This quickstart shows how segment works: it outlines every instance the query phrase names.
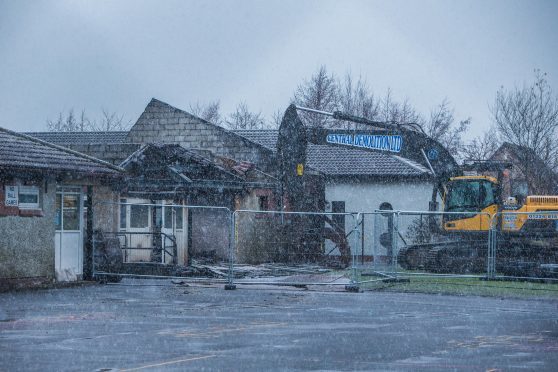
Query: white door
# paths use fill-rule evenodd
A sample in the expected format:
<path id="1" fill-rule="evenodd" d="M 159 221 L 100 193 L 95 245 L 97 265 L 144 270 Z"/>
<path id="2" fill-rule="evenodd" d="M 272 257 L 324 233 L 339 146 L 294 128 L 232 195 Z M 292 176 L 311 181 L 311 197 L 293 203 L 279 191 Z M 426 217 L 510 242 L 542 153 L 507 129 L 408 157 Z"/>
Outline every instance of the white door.
<path id="1" fill-rule="evenodd" d="M 149 262 L 151 259 L 151 252 L 148 248 L 152 247 L 152 238 L 151 227 L 152 223 L 150 201 L 145 199 L 121 199 L 122 204 L 120 210 L 120 232 L 125 233 L 126 246 L 129 248 L 124 251 L 124 262 Z"/>
<path id="2" fill-rule="evenodd" d="M 174 205 L 174 203 L 170 201 L 165 201 L 163 205 L 161 217 L 162 221 L 161 222 L 162 241 L 163 247 L 167 246 L 167 250 L 172 254 L 172 243 L 171 238 L 173 236 L 177 247 L 176 254 L 176 263 L 180 265 L 185 265 L 184 250 L 184 208 L 180 207 L 171 207 L 166 205 Z M 166 254 L 164 257 L 164 263 L 172 263 L 172 255 Z"/>
<path id="3" fill-rule="evenodd" d="M 59 281 L 76 281 L 83 273 L 83 196 L 81 187 L 58 187 L 56 197 L 56 219 L 55 242 L 55 267 L 56 279 Z"/>

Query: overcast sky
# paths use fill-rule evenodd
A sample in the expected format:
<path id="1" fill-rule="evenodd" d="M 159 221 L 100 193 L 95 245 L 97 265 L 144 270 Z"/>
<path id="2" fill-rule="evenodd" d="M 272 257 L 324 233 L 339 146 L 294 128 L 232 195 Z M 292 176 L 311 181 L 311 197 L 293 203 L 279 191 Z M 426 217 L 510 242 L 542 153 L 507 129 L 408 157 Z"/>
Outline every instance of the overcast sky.
<path id="1" fill-rule="evenodd" d="M 187 111 L 190 103 L 220 100 L 223 113 L 231 112 L 239 101 L 245 101 L 251 109 L 267 116 L 287 106 L 297 85 L 323 65 L 339 76 L 349 72 L 365 77 L 376 94 L 382 95 L 391 87 L 397 100 L 407 99 L 424 114 L 445 98 L 450 100 L 458 119 L 472 117 L 471 135 L 480 134 L 490 123 L 489 107 L 499 86 L 512 87 L 532 80 L 534 67 L 547 72 L 551 86 L 558 91 L 558 1 L 206 1 L 12 1 L 0 0 L 0 126 L 20 131 L 46 131 L 46 119 L 55 119 L 60 111 L 85 109 L 91 118 L 98 117 L 102 108 L 120 113 L 134 123 L 152 96 Z"/>

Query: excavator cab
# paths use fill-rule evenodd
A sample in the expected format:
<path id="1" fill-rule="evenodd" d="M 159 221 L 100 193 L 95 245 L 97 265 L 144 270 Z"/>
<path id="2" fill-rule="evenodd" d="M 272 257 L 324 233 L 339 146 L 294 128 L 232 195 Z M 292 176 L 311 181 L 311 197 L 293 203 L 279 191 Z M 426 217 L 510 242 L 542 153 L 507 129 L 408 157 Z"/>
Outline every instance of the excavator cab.
<path id="1" fill-rule="evenodd" d="M 487 214 L 492 215 L 498 211 L 500 203 L 500 189 L 498 181 L 494 178 L 489 176 L 461 176 L 450 178 L 447 186 L 447 191 L 444 198 L 444 212 L 468 212 L 462 214 L 460 213 L 444 214 L 443 219 L 443 227 L 446 232 L 456 232 L 458 231 L 469 232 L 487 231 L 489 228 L 489 218 Z"/>

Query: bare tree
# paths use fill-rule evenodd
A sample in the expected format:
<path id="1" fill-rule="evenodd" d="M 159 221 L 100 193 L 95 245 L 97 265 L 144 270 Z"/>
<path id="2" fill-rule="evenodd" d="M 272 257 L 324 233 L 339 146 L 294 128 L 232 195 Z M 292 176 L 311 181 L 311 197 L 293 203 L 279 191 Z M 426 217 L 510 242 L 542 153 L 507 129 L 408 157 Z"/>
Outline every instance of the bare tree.
<path id="1" fill-rule="evenodd" d="M 418 130 L 420 126 L 427 135 L 438 141 L 450 151 L 459 159 L 465 148 L 463 137 L 470 124 L 470 118 L 456 122 L 453 111 L 447 98 L 430 112 L 430 116 L 427 121 L 406 98 L 401 102 L 394 100 L 392 90 L 388 89 L 384 97 L 377 98 L 361 75 L 355 80 L 350 73 L 347 73 L 342 81 L 338 80 L 334 74 L 329 74 L 325 66 L 321 66 L 315 74 L 297 87 L 293 100 L 295 104 L 323 111 L 331 112 L 338 110 L 353 115 L 394 124 L 419 124 L 408 127 Z M 329 127 L 340 125 L 327 116 L 308 113 L 301 113 L 308 125 L 313 126 Z M 357 128 L 354 124 L 344 123 L 343 126 Z"/>
<path id="2" fill-rule="evenodd" d="M 279 109 L 272 113 L 272 115 L 270 127 L 276 129 L 280 127 L 284 114 L 284 110 Z"/>
<path id="3" fill-rule="evenodd" d="M 521 88 L 506 90 L 502 87 L 497 91 L 494 104 L 490 107 L 492 114 L 492 118 L 502 141 L 508 142 L 531 150 L 536 154 L 550 167 L 554 169 L 558 164 L 558 101 L 546 79 L 546 74 L 537 69 L 534 73 L 536 77 L 531 85 L 525 85 Z M 523 167 L 528 168 L 529 164 L 525 163 Z"/>
<path id="4" fill-rule="evenodd" d="M 208 103 L 209 104 L 203 105 L 198 102 L 194 105 L 190 105 L 190 112 L 194 115 L 213 124 L 221 126 L 223 125 L 223 120 L 221 116 L 220 109 L 220 101 L 216 100 Z"/>
<path id="5" fill-rule="evenodd" d="M 495 128 L 492 127 L 481 136 L 478 136 L 472 139 L 469 143 L 464 146 L 463 151 L 463 160 L 488 160 L 500 146 L 500 142 Z"/>
<path id="6" fill-rule="evenodd" d="M 56 120 L 47 119 L 47 127 L 49 131 L 66 132 L 87 131 L 91 130 L 91 123 L 89 119 L 85 116 L 85 110 L 82 110 L 79 116 L 80 117 L 76 117 L 73 109 L 70 109 L 66 116 L 61 112 Z"/>
<path id="7" fill-rule="evenodd" d="M 389 87 L 384 97 L 380 99 L 378 104 L 377 119 L 378 120 L 388 123 L 397 124 L 403 124 L 414 123 L 421 124 L 425 121 L 422 117 L 411 104 L 407 98 L 401 103 L 394 100 L 393 97 L 392 91 Z"/>
<path id="8" fill-rule="evenodd" d="M 429 120 L 423 124 L 424 132 L 430 137 L 439 142 L 451 153 L 459 160 L 463 155 L 465 150 L 465 145 L 463 139 L 463 135 L 467 131 L 471 121 L 470 118 L 460 121 L 456 123 L 454 117 L 454 111 L 450 107 L 450 102 L 445 98 L 436 108 L 431 111 Z"/>
<path id="9" fill-rule="evenodd" d="M 339 110 L 345 113 L 366 118 L 373 120 L 378 120 L 380 109 L 380 100 L 376 98 L 365 80 L 360 75 L 356 83 L 349 72 L 345 76 L 343 81 L 338 83 L 339 87 L 338 100 L 338 104 Z"/>
<path id="10" fill-rule="evenodd" d="M 260 112 L 256 113 L 250 111 L 246 103 L 244 102 L 237 105 L 235 112 L 229 115 L 226 121 L 229 128 L 232 129 L 265 129 L 267 126 L 265 121 L 263 117 Z"/>
<path id="11" fill-rule="evenodd" d="M 131 121 L 125 122 L 123 115 L 119 115 L 114 112 L 110 112 L 105 109 L 102 110 L 102 116 L 98 121 L 89 119 L 83 109 L 78 117 L 75 116 L 73 109 L 70 109 L 66 115 L 60 112 L 57 120 L 47 120 L 47 127 L 49 131 L 58 132 L 70 132 L 93 131 L 121 131 L 128 130 L 131 126 Z"/>
<path id="12" fill-rule="evenodd" d="M 333 74 L 329 75 L 326 68 L 323 64 L 314 75 L 312 75 L 310 79 L 305 81 L 297 87 L 292 100 L 294 104 L 318 110 L 332 112 L 337 110 L 339 102 L 339 96 L 337 80 Z M 329 127 L 334 122 L 328 117 L 323 115 L 308 113 L 306 112 L 301 114 L 305 119 L 309 126 L 318 127 Z"/>
<path id="13" fill-rule="evenodd" d="M 97 121 L 90 121 L 90 130 L 97 131 L 123 131 L 128 130 L 131 126 L 131 122 L 129 121 L 126 122 L 123 115 L 119 115 L 114 112 L 110 112 L 105 109 L 102 109 L 102 117 Z"/>

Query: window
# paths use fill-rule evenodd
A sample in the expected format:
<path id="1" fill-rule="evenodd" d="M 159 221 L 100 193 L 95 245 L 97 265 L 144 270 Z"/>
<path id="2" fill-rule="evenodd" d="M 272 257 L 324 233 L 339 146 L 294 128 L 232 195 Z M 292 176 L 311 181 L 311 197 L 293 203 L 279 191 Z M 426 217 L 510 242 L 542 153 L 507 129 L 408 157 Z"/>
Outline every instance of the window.
<path id="1" fill-rule="evenodd" d="M 164 207 L 164 228 L 168 229 L 172 229 L 173 217 L 173 211 L 172 207 Z"/>
<path id="2" fill-rule="evenodd" d="M 159 205 L 153 207 L 154 209 L 154 216 L 151 217 L 154 218 L 153 225 L 155 227 L 162 228 L 163 226 L 163 209 L 169 209 Z"/>
<path id="3" fill-rule="evenodd" d="M 164 207 L 164 228 L 168 229 L 172 229 L 173 227 L 173 214 L 175 214 L 175 221 L 176 225 L 175 228 L 179 230 L 182 229 L 183 220 L 182 217 L 182 208 L 176 207 Z"/>
<path id="4" fill-rule="evenodd" d="M 19 203 L 19 209 L 39 209 L 39 188 L 35 186 L 19 186 L 19 191 L 18 195 Z"/>
<path id="5" fill-rule="evenodd" d="M 122 229 L 126 229 L 126 216 L 127 206 L 125 205 L 126 201 L 126 199 L 121 199 L 120 202 L 124 204 L 121 204 L 120 207 L 120 214 L 119 218 L 120 222 L 120 228 Z"/>
<path id="6" fill-rule="evenodd" d="M 176 229 L 180 230 L 183 229 L 183 208 L 177 208 L 179 207 L 175 208 L 176 212 Z"/>
<path id="7" fill-rule="evenodd" d="M 63 224 L 63 230 L 68 231 L 80 231 L 80 216 L 79 212 L 80 208 L 80 196 L 77 194 L 64 194 L 62 202 Z"/>
<path id="8" fill-rule="evenodd" d="M 80 213 L 82 209 L 81 195 L 80 194 L 62 191 L 57 191 L 56 198 L 55 227 L 57 231 L 80 231 L 81 227 L 81 221 L 82 217 Z"/>
<path id="9" fill-rule="evenodd" d="M 478 211 L 491 205 L 496 202 L 496 196 L 494 193 L 494 186 L 490 181 L 464 180 L 452 182 L 445 199 L 446 201 L 446 211 L 463 212 L 463 211 L 470 212 Z"/>
<path id="10" fill-rule="evenodd" d="M 269 205 L 269 197 L 267 196 L 259 196 L 258 199 L 258 206 L 260 211 L 265 211 L 269 209 L 268 207 Z"/>
<path id="11" fill-rule="evenodd" d="M 149 227 L 149 206 L 141 205 L 130 205 L 130 228 L 144 228 Z"/>
<path id="12" fill-rule="evenodd" d="M 57 230 L 61 230 L 62 216 L 62 211 L 61 207 L 62 203 L 62 195 L 58 192 L 56 195 L 56 203 L 55 222 L 55 229 Z"/>

